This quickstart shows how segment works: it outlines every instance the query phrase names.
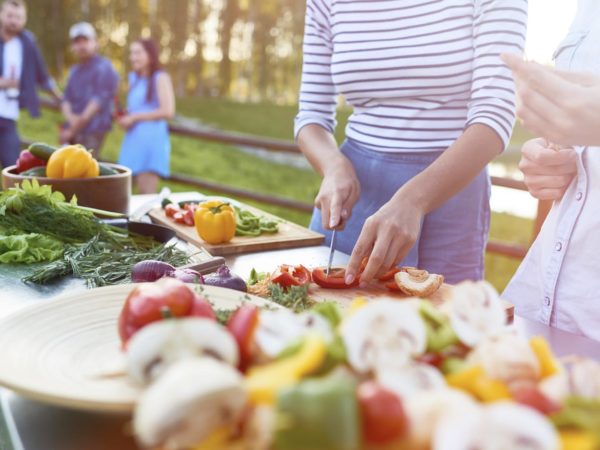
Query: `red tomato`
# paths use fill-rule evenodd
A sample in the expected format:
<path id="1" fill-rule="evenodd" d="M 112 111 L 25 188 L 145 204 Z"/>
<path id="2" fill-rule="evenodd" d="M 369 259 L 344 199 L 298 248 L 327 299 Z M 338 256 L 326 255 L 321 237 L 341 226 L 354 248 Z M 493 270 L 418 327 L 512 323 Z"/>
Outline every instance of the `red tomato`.
<path id="1" fill-rule="evenodd" d="M 35 167 L 46 166 L 46 161 L 36 157 L 28 150 L 22 150 L 16 162 L 16 169 L 17 173 L 21 173 Z"/>
<path id="2" fill-rule="evenodd" d="M 384 274 L 379 277 L 378 276 L 378 280 L 382 282 L 386 282 L 393 281 L 394 279 L 395 274 L 401 271 L 398 267 L 393 267 Z"/>
<path id="3" fill-rule="evenodd" d="M 402 292 L 398 286 L 395 281 L 390 281 L 386 283 L 385 282 L 386 289 L 387 287 L 390 291 L 397 292 Z"/>
<path id="4" fill-rule="evenodd" d="M 271 282 L 286 288 L 293 286 L 307 285 L 311 280 L 311 275 L 307 268 L 301 265 L 294 266 L 294 267 L 287 265 L 281 265 L 271 276 Z"/>
<path id="5" fill-rule="evenodd" d="M 181 224 L 185 224 L 184 217 L 184 212 L 181 211 L 177 211 L 173 216 L 173 220 L 177 223 Z"/>
<path id="6" fill-rule="evenodd" d="M 168 217 L 173 218 L 176 213 L 181 212 L 180 209 L 177 205 L 173 204 L 167 204 L 164 209 L 166 217 L 167 216 Z"/>
<path id="7" fill-rule="evenodd" d="M 183 220 L 185 224 L 186 225 L 190 226 L 194 226 L 194 211 L 191 209 L 186 209 L 184 213 L 183 214 Z"/>
<path id="8" fill-rule="evenodd" d="M 155 282 L 141 285 L 132 290 L 126 299 L 118 321 L 119 334 L 123 345 L 138 331 L 145 326 L 156 321 L 163 319 L 166 313 L 173 317 L 187 317 L 196 307 L 196 294 L 183 282 L 170 278 L 163 278 Z"/>
<path id="9" fill-rule="evenodd" d="M 346 271 L 342 268 L 332 268 L 330 271 L 329 276 L 326 275 L 326 268 L 317 268 L 313 270 L 312 275 L 313 281 L 318 285 L 324 288 L 337 289 L 346 289 L 355 287 L 359 285 L 359 277 L 356 277 L 352 284 L 348 285 L 345 282 Z"/>
<path id="10" fill-rule="evenodd" d="M 239 309 L 232 314 L 227 323 L 227 328 L 236 340 L 238 346 L 240 357 L 240 363 L 239 368 L 243 371 L 248 367 L 252 360 L 254 355 L 254 334 L 258 326 L 259 314 L 259 308 L 249 305 L 242 305 Z"/>
<path id="11" fill-rule="evenodd" d="M 437 353 L 426 353 L 422 355 L 415 358 L 419 362 L 430 365 L 439 369 L 442 365 L 445 359 L 444 355 Z"/>
<path id="12" fill-rule="evenodd" d="M 549 415 L 560 411 L 561 406 L 550 399 L 535 387 L 530 387 L 526 388 L 522 388 L 513 393 L 514 401 L 530 407 L 538 411 L 543 414 Z"/>
<path id="13" fill-rule="evenodd" d="M 212 307 L 208 301 L 204 298 L 195 293 L 195 295 L 192 306 L 190 311 L 189 316 L 196 317 L 201 317 L 216 320 L 216 316 Z"/>
<path id="14" fill-rule="evenodd" d="M 373 381 L 367 381 L 359 385 L 357 393 L 361 413 L 363 436 L 368 443 L 379 444 L 384 444 L 389 443 L 403 436 L 408 432 L 409 424 L 401 399 L 394 394 L 377 383 Z"/>
<path id="15" fill-rule="evenodd" d="M 196 212 L 194 211 L 198 208 L 198 204 L 194 203 L 185 203 L 183 207 L 183 208 L 185 211 L 189 211 Z"/>

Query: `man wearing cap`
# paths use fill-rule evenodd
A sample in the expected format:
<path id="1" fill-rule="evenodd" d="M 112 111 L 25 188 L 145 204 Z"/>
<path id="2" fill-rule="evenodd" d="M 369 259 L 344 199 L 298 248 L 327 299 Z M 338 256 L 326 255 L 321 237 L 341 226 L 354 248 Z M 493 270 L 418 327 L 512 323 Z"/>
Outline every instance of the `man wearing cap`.
<path id="1" fill-rule="evenodd" d="M 18 156 L 21 144 L 16 125 L 20 108 L 26 108 L 32 117 L 38 117 L 40 113 L 40 104 L 36 88 L 40 86 L 49 91 L 58 99 L 60 94 L 53 80 L 48 74 L 46 66 L 33 34 L 24 28 L 27 18 L 26 4 L 21 0 L 0 0 L 0 164 L 4 167 L 14 164 Z"/>
<path id="2" fill-rule="evenodd" d="M 79 62 L 70 71 L 65 92 L 62 108 L 66 123 L 61 132 L 61 143 L 76 143 L 84 145 L 86 148 L 94 150 L 94 157 L 98 155 L 106 134 L 112 128 L 112 108 L 113 100 L 117 92 L 119 78 L 110 61 L 106 58 L 99 55 L 96 34 L 92 25 L 86 22 L 80 22 L 72 26 L 69 32 L 72 50 Z"/>

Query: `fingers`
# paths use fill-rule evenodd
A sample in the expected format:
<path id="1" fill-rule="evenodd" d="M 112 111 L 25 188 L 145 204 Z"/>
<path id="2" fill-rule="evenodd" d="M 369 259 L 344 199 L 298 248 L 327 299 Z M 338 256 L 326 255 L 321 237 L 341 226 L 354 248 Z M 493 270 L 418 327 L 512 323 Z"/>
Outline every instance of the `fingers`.
<path id="1" fill-rule="evenodd" d="M 557 201 L 561 199 L 566 191 L 566 188 L 556 189 L 550 189 L 544 188 L 542 189 L 535 189 L 529 191 L 531 195 L 535 198 L 539 200 L 546 200 Z"/>
<path id="2" fill-rule="evenodd" d="M 360 266 L 363 259 L 371 254 L 375 240 L 376 233 L 375 229 L 366 222 L 355 245 L 346 269 L 346 284 L 352 284 L 358 275 Z"/>
<path id="3" fill-rule="evenodd" d="M 320 209 L 322 218 L 322 225 L 324 229 L 329 229 L 330 217 L 330 204 L 329 199 L 327 195 L 322 195 L 320 192 L 315 201 L 315 207 Z"/>
<path id="4" fill-rule="evenodd" d="M 576 173 L 576 162 L 577 154 L 574 149 L 566 149 L 558 151 L 546 148 L 528 148 L 524 147 L 522 151 L 522 158 L 518 167 L 525 173 L 537 175 L 560 175 Z"/>
<path id="5" fill-rule="evenodd" d="M 562 189 L 566 188 L 570 184 L 574 177 L 574 173 L 569 175 L 565 175 L 551 176 L 543 175 L 531 176 L 526 179 L 526 184 L 529 190 L 554 189 Z"/>

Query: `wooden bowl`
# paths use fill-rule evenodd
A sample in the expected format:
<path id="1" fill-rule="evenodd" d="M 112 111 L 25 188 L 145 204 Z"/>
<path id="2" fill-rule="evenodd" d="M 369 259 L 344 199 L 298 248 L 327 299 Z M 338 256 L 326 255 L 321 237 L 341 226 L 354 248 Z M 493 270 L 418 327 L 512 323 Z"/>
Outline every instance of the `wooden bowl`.
<path id="1" fill-rule="evenodd" d="M 51 185 L 53 190 L 62 192 L 69 201 L 73 195 L 76 195 L 78 204 L 84 206 L 126 214 L 129 212 L 129 204 L 131 189 L 131 170 L 123 166 L 104 163 L 119 172 L 118 174 L 91 178 L 61 179 L 42 177 L 35 177 L 41 185 Z M 16 166 L 9 166 L 2 171 L 2 189 L 7 189 L 26 179 L 35 178 L 30 176 L 23 176 L 16 173 Z"/>

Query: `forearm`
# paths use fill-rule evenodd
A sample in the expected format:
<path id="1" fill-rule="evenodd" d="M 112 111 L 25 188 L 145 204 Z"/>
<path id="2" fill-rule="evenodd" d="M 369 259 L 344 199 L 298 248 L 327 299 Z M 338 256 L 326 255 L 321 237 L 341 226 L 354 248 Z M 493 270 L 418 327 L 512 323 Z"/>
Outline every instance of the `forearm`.
<path id="1" fill-rule="evenodd" d="M 86 127 L 87 125 L 98 112 L 99 112 L 100 108 L 99 104 L 96 101 L 92 100 L 87 105 L 83 112 L 79 116 L 79 120 L 76 121 L 75 124 L 72 124 L 72 133 L 76 134 Z"/>
<path id="2" fill-rule="evenodd" d="M 480 124 L 474 124 L 466 129 L 460 138 L 425 170 L 405 184 L 394 196 L 392 200 L 403 202 L 408 201 L 420 209 L 424 215 L 443 205 L 448 200 L 466 187 L 485 167 L 492 160 L 503 150 L 503 143 L 499 136 L 488 126 Z"/>
<path id="3" fill-rule="evenodd" d="M 14 80 L 7 78 L 0 77 L 0 89 L 6 89 L 13 86 L 14 82 Z"/>
<path id="4" fill-rule="evenodd" d="M 144 121 L 161 120 L 169 120 L 173 118 L 174 113 L 172 111 L 165 109 L 159 108 L 154 110 L 146 112 L 134 113 L 130 114 L 130 117 L 136 122 Z"/>
<path id="5" fill-rule="evenodd" d="M 301 150 L 312 166 L 321 176 L 325 176 L 329 172 L 351 162 L 339 151 L 337 144 L 333 135 L 322 127 L 316 124 L 310 124 L 303 127 L 298 134 L 298 144 Z"/>

